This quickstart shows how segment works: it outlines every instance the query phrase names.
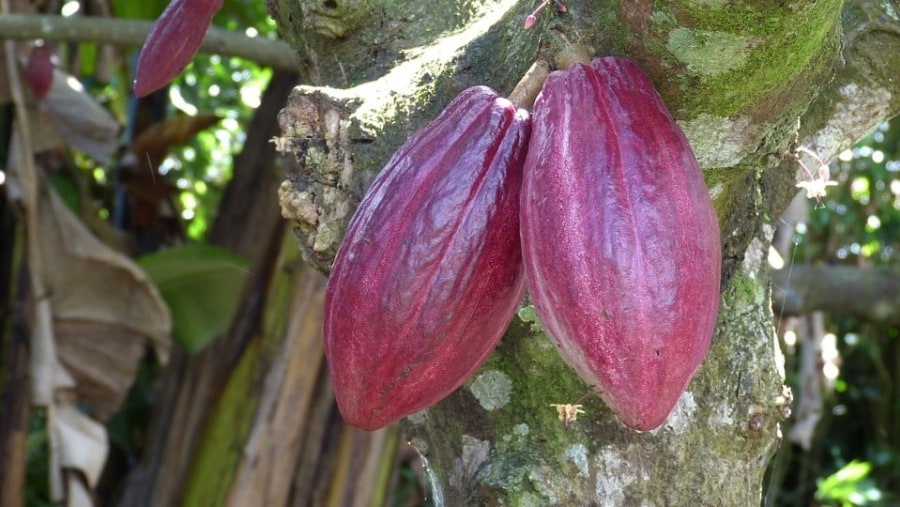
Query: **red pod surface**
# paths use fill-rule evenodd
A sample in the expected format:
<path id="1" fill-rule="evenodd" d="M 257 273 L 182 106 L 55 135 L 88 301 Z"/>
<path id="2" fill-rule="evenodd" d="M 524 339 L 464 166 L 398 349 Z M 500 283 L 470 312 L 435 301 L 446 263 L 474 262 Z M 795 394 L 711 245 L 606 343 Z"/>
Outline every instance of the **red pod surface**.
<path id="1" fill-rule="evenodd" d="M 624 423 L 635 430 L 650 430 L 663 424 L 707 352 L 716 321 L 719 296 L 721 257 L 718 220 L 700 170 L 687 140 L 645 74 L 634 62 L 615 58 L 599 58 L 589 66 L 578 64 L 550 76 L 534 105 L 533 130 L 525 165 L 522 195 L 521 230 L 527 285 L 539 317 L 563 356 L 587 383 L 593 386 Z"/>
<path id="2" fill-rule="evenodd" d="M 165 86 L 187 66 L 197 53 L 208 31 L 213 18 L 222 5 L 222 0 L 172 0 L 154 24 L 141 50 L 135 72 L 134 93 L 141 98 Z"/>
<path id="3" fill-rule="evenodd" d="M 38 98 L 41 99 L 45 97 L 51 88 L 53 83 L 54 65 L 52 61 L 52 52 L 48 47 L 39 46 L 32 48 L 24 73 L 25 81 Z"/>
<path id="4" fill-rule="evenodd" d="M 507 327 L 524 291 L 519 228 L 519 203 L 522 169 L 530 126 L 527 113 L 484 86 L 464 90 L 438 118 L 402 145 L 375 180 L 350 222 L 327 284 L 324 321 L 325 349 L 341 414 L 350 424 L 372 431 L 440 401 L 467 380 L 486 359 Z"/>

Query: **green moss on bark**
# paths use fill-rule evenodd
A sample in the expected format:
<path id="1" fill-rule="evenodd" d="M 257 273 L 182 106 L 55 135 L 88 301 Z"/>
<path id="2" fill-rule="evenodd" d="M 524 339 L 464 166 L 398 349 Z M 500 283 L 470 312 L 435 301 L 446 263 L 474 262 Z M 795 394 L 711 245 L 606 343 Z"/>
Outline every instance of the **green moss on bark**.
<path id="1" fill-rule="evenodd" d="M 295 300 L 291 296 L 302 270 L 296 270 L 289 276 L 281 276 L 274 285 L 269 300 L 274 302 L 266 307 L 263 330 L 247 346 L 229 378 L 218 404 L 209 419 L 210 423 L 198 448 L 189 472 L 191 476 L 187 481 L 182 503 L 186 507 L 198 506 L 211 507 L 225 504 L 232 487 L 232 480 L 242 457 L 242 449 L 257 416 L 257 409 L 262 393 L 260 382 L 265 376 L 266 360 L 278 346 L 278 341 L 285 338 L 284 330 L 287 320 L 283 317 L 290 313 L 290 304 Z M 288 242 L 284 242 L 284 258 L 299 261 L 299 252 Z"/>
<path id="2" fill-rule="evenodd" d="M 830 71 L 834 55 L 839 51 L 840 15 L 841 0 L 818 0 L 777 6 L 755 2 L 730 3 L 719 8 L 688 2 L 681 3 L 673 17 L 661 17 L 654 29 L 668 32 L 667 48 L 676 62 L 687 66 L 688 71 L 682 79 L 682 100 L 674 99 L 674 107 L 686 109 L 694 115 L 705 113 L 721 116 L 748 114 L 755 117 L 778 117 L 785 111 L 807 103 L 811 100 L 811 93 Z M 795 83 L 786 88 L 784 83 Z"/>

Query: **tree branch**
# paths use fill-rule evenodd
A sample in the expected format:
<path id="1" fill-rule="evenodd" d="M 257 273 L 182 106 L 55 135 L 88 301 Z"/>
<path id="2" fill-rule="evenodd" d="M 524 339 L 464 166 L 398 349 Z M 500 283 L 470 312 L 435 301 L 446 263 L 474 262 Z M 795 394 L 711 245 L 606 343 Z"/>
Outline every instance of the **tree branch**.
<path id="1" fill-rule="evenodd" d="M 882 122 L 900 113 L 900 81 L 896 80 L 894 57 L 900 50 L 900 23 L 891 12 L 893 8 L 890 4 L 874 0 L 854 0 L 845 6 L 843 27 L 844 41 L 842 50 L 844 62 L 837 70 L 834 80 L 827 84 L 822 93 L 802 121 L 801 142 L 815 151 L 826 160 L 830 160 L 875 128 Z"/>
<path id="2" fill-rule="evenodd" d="M 858 268 L 847 266 L 809 265 L 795 265 L 790 268 L 772 271 L 773 291 L 773 306 L 776 314 L 791 316 L 806 314 L 819 310 L 838 314 L 851 315 L 875 322 L 900 323 L 900 269 L 880 267 L 870 268 Z"/>
<path id="3" fill-rule="evenodd" d="M 845 3 L 842 19 L 842 61 L 835 63 L 834 78 L 814 83 L 822 91 L 800 119 L 799 144 L 814 151 L 825 161 L 830 161 L 880 124 L 900 113 L 900 80 L 896 79 L 895 55 L 900 54 L 900 22 L 893 13 L 891 4 L 874 0 L 851 0 Z M 782 157 L 783 161 L 765 172 L 762 185 L 766 192 L 765 198 L 770 216 L 780 216 L 798 191 L 793 185 L 799 181 L 805 181 L 806 177 L 796 162 L 788 157 Z"/>
<path id="4" fill-rule="evenodd" d="M 0 14 L 0 33 L 4 38 L 25 40 L 38 39 L 58 41 L 83 42 L 129 46 L 142 46 L 152 26 L 152 22 L 135 20 L 92 17 L 69 17 L 40 15 Z M 283 40 L 272 40 L 262 37 L 248 37 L 240 33 L 211 27 L 201 47 L 201 52 L 240 57 L 283 71 L 296 72 L 298 67 L 296 54 Z"/>

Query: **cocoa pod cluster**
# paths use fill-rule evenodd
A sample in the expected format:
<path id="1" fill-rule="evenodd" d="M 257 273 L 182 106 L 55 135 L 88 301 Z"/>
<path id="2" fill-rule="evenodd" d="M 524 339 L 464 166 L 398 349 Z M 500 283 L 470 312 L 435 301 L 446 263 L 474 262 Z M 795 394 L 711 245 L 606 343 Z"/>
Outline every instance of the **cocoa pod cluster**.
<path id="1" fill-rule="evenodd" d="M 464 383 L 483 363 L 505 332 L 526 287 L 544 326 L 562 356 L 628 427 L 646 432 L 663 424 L 709 349 L 718 309 L 721 259 L 718 220 L 699 167 L 687 141 L 647 77 L 634 62 L 608 56 L 551 73 L 535 102 L 532 116 L 484 86 L 467 89 L 442 114 L 401 147 L 378 176 L 352 218 L 327 285 L 324 324 L 325 347 L 339 409 L 348 423 L 372 431 L 438 402 Z"/>

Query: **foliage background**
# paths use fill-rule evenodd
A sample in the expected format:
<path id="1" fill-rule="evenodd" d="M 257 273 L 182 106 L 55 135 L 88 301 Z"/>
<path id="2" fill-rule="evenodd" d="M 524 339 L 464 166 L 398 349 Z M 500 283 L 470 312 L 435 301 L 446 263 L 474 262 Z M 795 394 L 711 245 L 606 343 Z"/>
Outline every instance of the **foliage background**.
<path id="1" fill-rule="evenodd" d="M 822 368 L 830 368 L 824 396 L 823 416 L 816 430 L 813 444 L 808 451 L 789 441 L 783 445 L 770 470 L 770 488 L 767 494 L 770 505 L 808 505 L 813 498 L 827 505 L 893 505 L 900 501 L 900 401 L 898 397 L 900 356 L 897 344 L 899 318 L 895 316 L 887 322 L 870 322 L 851 315 L 833 314 L 825 316 L 825 334 L 817 339 L 828 343 L 821 362 Z M 843 265 L 865 268 L 877 266 L 897 268 L 900 233 L 900 118 L 894 118 L 844 152 L 832 164 L 832 177 L 841 183 L 832 188 L 821 206 L 812 201 L 807 203 L 807 219 L 796 223 L 781 222 L 793 235 L 788 267 L 793 263 Z M 782 349 L 786 352 L 788 380 L 796 394 L 804 392 L 799 371 L 799 348 L 790 328 L 781 327 L 789 334 L 782 333 Z M 792 420 L 786 424 L 785 435 L 790 432 Z"/>

